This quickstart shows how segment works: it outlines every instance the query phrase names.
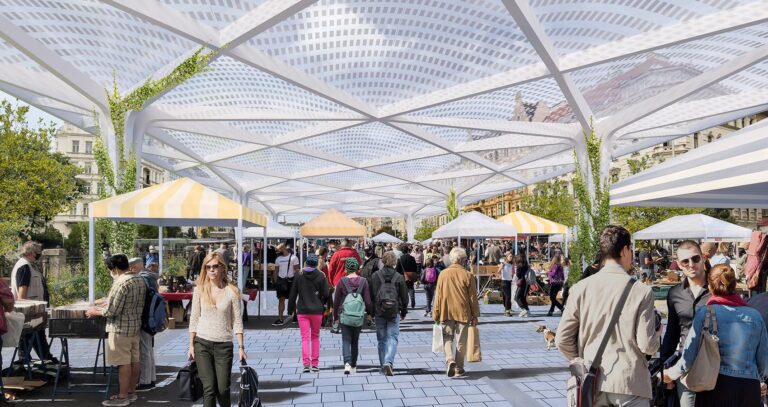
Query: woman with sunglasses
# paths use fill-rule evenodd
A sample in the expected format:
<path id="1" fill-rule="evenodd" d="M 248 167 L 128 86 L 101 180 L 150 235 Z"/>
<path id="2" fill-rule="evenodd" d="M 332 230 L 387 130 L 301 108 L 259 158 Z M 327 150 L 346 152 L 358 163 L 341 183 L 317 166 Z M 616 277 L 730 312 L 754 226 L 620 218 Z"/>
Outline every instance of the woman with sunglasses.
<path id="1" fill-rule="evenodd" d="M 203 406 L 208 407 L 215 407 L 217 402 L 222 407 L 231 405 L 230 383 L 233 359 L 232 332 L 236 334 L 239 346 L 239 361 L 245 361 L 246 355 L 244 348 L 241 306 L 242 302 L 239 289 L 228 280 L 225 261 L 217 252 L 206 255 L 193 293 L 192 306 L 189 328 L 190 335 L 189 344 L 189 359 L 196 361 L 200 379 L 203 386 Z"/>
<path id="2" fill-rule="evenodd" d="M 660 351 L 661 359 L 665 360 L 674 354 L 685 341 L 692 324 L 696 311 L 704 306 L 710 297 L 705 269 L 704 260 L 699 244 L 691 240 L 687 240 L 680 243 L 677 249 L 677 263 L 686 278 L 679 284 L 670 289 L 667 297 L 668 317 L 668 323 Z M 681 382 L 677 381 L 667 388 L 675 387 L 679 398 L 681 407 L 694 407 L 696 394 L 685 387 Z"/>

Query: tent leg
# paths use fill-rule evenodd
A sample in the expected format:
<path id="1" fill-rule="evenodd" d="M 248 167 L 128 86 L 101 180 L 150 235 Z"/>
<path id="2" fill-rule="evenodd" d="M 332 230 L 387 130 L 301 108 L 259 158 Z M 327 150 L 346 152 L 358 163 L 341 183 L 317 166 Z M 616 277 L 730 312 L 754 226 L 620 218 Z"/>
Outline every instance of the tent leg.
<path id="1" fill-rule="evenodd" d="M 476 251 L 476 283 L 478 292 L 479 294 L 480 288 L 480 240 L 476 239 L 477 246 Z"/>
<path id="2" fill-rule="evenodd" d="M 164 253 L 163 246 L 163 226 L 159 226 L 158 229 L 158 247 L 159 253 L 158 257 L 159 261 L 158 267 L 159 265 L 159 275 L 163 275 L 163 257 Z"/>
<path id="3" fill-rule="evenodd" d="M 255 249 L 253 239 L 251 239 L 250 242 L 250 267 L 249 278 L 253 278 L 253 270 L 254 258 L 253 256 L 255 252 Z"/>
<path id="4" fill-rule="evenodd" d="M 262 297 L 262 301 L 260 302 L 266 311 L 267 305 L 266 301 L 267 289 L 267 247 L 267 237 L 266 226 L 263 231 L 263 246 L 262 250 L 263 256 L 263 278 Z"/>
<path id="5" fill-rule="evenodd" d="M 530 259 L 529 257 L 530 247 L 530 236 L 528 236 L 528 238 L 526 240 L 526 263 L 529 263 Z"/>
<path id="6" fill-rule="evenodd" d="M 93 217 L 89 217 L 89 251 L 88 268 L 89 266 L 88 275 L 89 303 L 92 304 L 95 302 L 95 234 L 95 223 Z M 89 213 L 93 213 L 90 210 Z"/>
<path id="7" fill-rule="evenodd" d="M 245 285 L 245 280 L 243 272 L 243 235 L 242 218 L 239 218 L 236 233 L 237 257 L 237 274 L 238 286 L 242 293 L 244 289 Z"/>

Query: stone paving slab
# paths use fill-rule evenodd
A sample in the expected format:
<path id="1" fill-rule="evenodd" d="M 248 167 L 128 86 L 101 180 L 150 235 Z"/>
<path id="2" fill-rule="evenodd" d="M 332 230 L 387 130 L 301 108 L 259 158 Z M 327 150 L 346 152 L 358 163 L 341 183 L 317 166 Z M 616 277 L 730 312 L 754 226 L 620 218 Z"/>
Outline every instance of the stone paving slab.
<path id="1" fill-rule="evenodd" d="M 431 352 L 432 322 L 423 315 L 423 307 L 412 310 L 402 324 L 397 356 L 395 360 L 395 376 L 387 377 L 379 373 L 375 330 L 365 328 L 360 339 L 360 357 L 357 374 L 344 377 L 341 353 L 341 336 L 332 334 L 327 329 L 321 332 L 320 373 L 302 373 L 300 337 L 296 323 L 274 328 L 270 325 L 274 317 L 255 318 L 253 310 L 246 326 L 245 344 L 249 362 L 260 374 L 260 393 L 265 406 L 307 405 L 324 406 L 507 406 L 540 407 L 565 406 L 564 384 L 567 377 L 567 363 L 557 350 L 547 351 L 545 341 L 534 329 L 539 325 L 556 328 L 559 318 L 544 317 L 547 307 L 531 307 L 533 316 L 526 319 L 503 317 L 503 306 L 481 304 L 480 327 L 483 362 L 466 363 L 467 377 L 463 379 L 450 379 L 445 374 L 444 355 Z M 188 332 L 184 329 L 173 329 L 157 335 L 155 345 L 158 365 L 165 366 L 169 372 L 160 377 L 162 387 L 143 394 L 137 405 L 151 405 L 171 401 L 173 405 L 202 405 L 176 401 L 173 373 L 186 363 Z M 95 355 L 96 340 L 71 340 L 69 344 L 73 366 L 92 366 Z M 100 400 L 95 396 L 78 396 L 62 402 L 77 405 L 85 400 Z M 2 352 L 6 367 L 12 350 L 5 348 Z M 417 306 L 425 303 L 423 293 L 417 293 Z M 44 398 L 51 390 L 47 390 L 41 395 L 31 395 L 30 399 Z M 59 344 L 55 341 L 52 352 L 58 356 Z M 237 366 L 233 366 L 233 372 L 238 372 Z M 28 405 L 45 405 L 33 402 Z"/>

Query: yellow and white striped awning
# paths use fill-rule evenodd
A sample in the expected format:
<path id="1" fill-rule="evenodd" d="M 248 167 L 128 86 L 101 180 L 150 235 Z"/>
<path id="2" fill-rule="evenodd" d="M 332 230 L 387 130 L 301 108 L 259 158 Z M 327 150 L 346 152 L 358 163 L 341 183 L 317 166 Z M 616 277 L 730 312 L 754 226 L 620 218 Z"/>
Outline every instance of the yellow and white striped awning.
<path id="1" fill-rule="evenodd" d="M 182 178 L 177 180 L 131 192 L 121 195 L 90 203 L 89 213 L 90 217 L 108 219 L 160 226 L 224 226 L 233 227 L 238 225 L 238 219 L 242 219 L 242 223 L 245 227 L 266 225 L 267 217 L 252 209 L 245 207 L 230 199 L 188 178 Z"/>
<path id="2" fill-rule="evenodd" d="M 497 220 L 515 227 L 519 235 L 542 235 L 563 234 L 567 234 L 567 226 L 536 216 L 523 211 L 516 211 L 500 217 Z"/>

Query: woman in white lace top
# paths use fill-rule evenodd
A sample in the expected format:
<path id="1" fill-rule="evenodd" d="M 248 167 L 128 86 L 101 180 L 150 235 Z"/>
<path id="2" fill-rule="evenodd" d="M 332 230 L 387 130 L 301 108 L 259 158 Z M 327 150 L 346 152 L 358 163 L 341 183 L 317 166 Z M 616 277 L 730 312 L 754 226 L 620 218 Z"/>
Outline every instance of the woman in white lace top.
<path id="1" fill-rule="evenodd" d="M 233 330 L 236 335 L 239 346 L 239 358 L 242 362 L 247 358 L 244 349 L 242 315 L 241 306 L 242 302 L 239 289 L 229 281 L 226 271 L 226 265 L 220 255 L 214 252 L 206 256 L 193 295 L 189 329 L 190 335 L 189 358 L 196 361 L 200 379 L 203 385 L 203 403 L 205 407 L 215 407 L 218 400 L 219 406 L 231 406 L 230 386 L 233 357 Z"/>

